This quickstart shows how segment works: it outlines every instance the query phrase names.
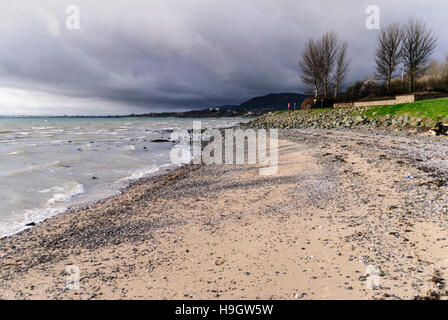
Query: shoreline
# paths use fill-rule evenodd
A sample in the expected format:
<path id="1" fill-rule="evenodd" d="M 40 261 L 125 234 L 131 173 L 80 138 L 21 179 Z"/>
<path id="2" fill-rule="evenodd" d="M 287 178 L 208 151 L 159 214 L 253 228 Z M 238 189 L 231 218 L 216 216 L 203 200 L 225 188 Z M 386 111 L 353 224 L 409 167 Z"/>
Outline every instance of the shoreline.
<path id="1" fill-rule="evenodd" d="M 444 240 L 440 240 L 441 230 L 446 230 L 446 221 L 440 213 L 446 201 L 445 173 L 425 172 L 417 167 L 434 165 L 427 160 L 419 161 L 411 157 L 422 157 L 412 149 L 430 142 L 436 152 L 447 148 L 443 139 L 421 138 L 414 147 L 411 139 L 403 135 L 368 131 L 326 130 L 281 130 L 279 149 L 279 173 L 272 177 L 259 177 L 257 165 L 224 166 L 187 165 L 158 176 L 142 178 L 132 183 L 119 194 L 78 209 L 68 210 L 34 227 L 7 238 L 0 239 L 0 298 L 37 299 L 312 299 L 409 299 L 434 295 L 445 297 L 444 289 L 431 280 L 436 275 L 443 280 L 446 276 Z M 65 285 L 67 265 L 78 265 L 81 275 L 79 290 L 68 290 Z M 372 291 L 365 288 L 367 265 L 378 267 L 381 286 Z"/>
<path id="2" fill-rule="evenodd" d="M 112 183 L 106 184 L 107 188 L 111 188 L 104 194 L 94 196 L 90 194 L 83 193 L 78 196 L 85 197 L 82 200 L 74 199 L 72 204 L 65 207 L 59 207 L 51 208 L 56 212 L 45 216 L 41 220 L 37 219 L 30 221 L 19 230 L 5 235 L 0 236 L 0 240 L 14 236 L 39 225 L 51 219 L 68 212 L 74 212 L 88 208 L 104 200 L 120 195 L 135 184 L 141 180 L 145 180 L 158 177 L 178 169 L 176 165 L 161 167 L 157 171 L 146 174 L 143 177 L 135 178 L 126 177 Z M 115 189 L 110 187 L 115 184 L 122 180 L 127 181 Z M 37 209 L 28 209 L 32 211 L 39 210 L 39 208 Z M 165 171 L 161 170 L 165 168 Z M 91 199 L 88 197 L 94 197 Z"/>
<path id="3" fill-rule="evenodd" d="M 5 162 L 5 185 L 11 185 L 5 191 L 5 200 L 3 216 L 0 220 L 0 238 L 10 236 L 72 208 L 82 207 L 87 203 L 92 203 L 119 193 L 132 181 L 146 175 L 152 175 L 151 171 L 160 170 L 157 174 L 162 173 L 168 168 L 174 168 L 169 155 L 171 144 L 168 137 L 176 128 L 175 123 L 168 121 L 157 123 L 148 127 L 140 124 L 131 125 L 123 121 L 122 125 L 130 131 L 112 142 L 115 138 L 109 141 L 104 132 L 124 129 L 112 127 L 107 124 L 90 127 L 91 123 L 87 124 L 84 132 L 74 133 L 72 127 L 79 125 L 55 123 L 50 127 L 39 124 L 28 124 L 24 127 L 8 130 L 11 134 L 18 130 L 32 132 L 24 142 L 10 145 L 6 144 L 2 152 L 4 161 L 13 161 L 17 160 L 16 166 L 12 163 Z M 204 124 L 208 127 L 236 125 L 234 121 L 215 119 Z M 60 145 L 62 152 L 54 162 L 48 155 L 58 151 Z M 42 129 L 58 131 L 55 135 L 47 138 L 40 133 L 47 133 Z M 24 179 L 28 181 L 26 191 L 19 189 Z M 97 150 L 103 150 L 106 157 L 103 159 Z M 191 125 L 189 120 L 184 124 L 179 124 L 180 127 Z M 161 128 L 166 125 L 172 129 Z M 9 167 L 18 169 L 8 171 Z M 128 165 L 126 161 L 133 161 Z M 46 152 L 41 152 L 43 147 Z"/>

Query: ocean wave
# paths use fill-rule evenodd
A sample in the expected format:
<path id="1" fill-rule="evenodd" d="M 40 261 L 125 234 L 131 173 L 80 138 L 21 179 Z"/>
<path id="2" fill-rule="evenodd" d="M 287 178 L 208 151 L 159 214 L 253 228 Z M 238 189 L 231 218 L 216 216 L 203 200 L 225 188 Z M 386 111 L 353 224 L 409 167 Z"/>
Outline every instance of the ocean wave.
<path id="1" fill-rule="evenodd" d="M 137 180 L 145 177 L 160 170 L 158 167 L 154 166 L 151 167 L 138 170 L 131 175 L 125 178 L 119 180 L 122 182 L 129 182 Z"/>
<path id="2" fill-rule="evenodd" d="M 47 205 L 51 206 L 56 204 L 56 203 L 69 201 L 71 199 L 79 195 L 84 193 L 84 186 L 81 184 L 75 181 L 74 181 L 65 185 L 52 188 L 49 190 L 57 192 L 47 202 Z"/>
<path id="3" fill-rule="evenodd" d="M 15 142 L 15 140 L 0 140 L 0 143 L 6 143 Z"/>
<path id="4" fill-rule="evenodd" d="M 65 131 L 64 129 L 54 129 L 56 130 L 43 131 L 39 131 L 39 133 L 44 135 L 51 134 L 61 133 Z"/>
<path id="5" fill-rule="evenodd" d="M 4 237 L 11 236 L 30 227 L 25 225 L 32 223 L 39 223 L 51 217 L 61 213 L 67 209 L 65 208 L 38 208 L 34 209 L 30 209 L 17 213 L 17 218 L 7 223 L 0 223 L 0 238 Z"/>
<path id="6" fill-rule="evenodd" d="M 41 127 L 32 127 L 33 130 L 44 130 L 53 129 L 56 127 L 47 127 L 43 126 Z"/>
<path id="7" fill-rule="evenodd" d="M 134 151 L 135 150 L 135 146 L 133 145 L 127 145 L 129 146 L 125 146 L 123 149 L 127 151 Z"/>
<path id="8" fill-rule="evenodd" d="M 13 151 L 15 152 L 10 152 L 6 154 L 8 155 L 22 155 L 28 153 L 27 151 Z"/>
<path id="9" fill-rule="evenodd" d="M 47 163 L 42 165 L 30 166 L 26 168 L 14 171 L 10 174 L 10 176 L 14 176 L 33 172 L 38 171 L 45 170 L 57 167 L 69 167 L 61 161 L 53 161 L 55 162 Z"/>
<path id="10" fill-rule="evenodd" d="M 49 192 L 57 192 L 46 203 L 45 207 L 41 208 L 28 209 L 14 214 L 15 218 L 7 223 L 0 223 L 0 238 L 9 236 L 31 227 L 26 224 L 33 223 L 40 223 L 45 220 L 63 212 L 70 206 L 66 205 L 61 207 L 60 203 L 68 202 L 73 198 L 84 193 L 84 186 L 75 181 L 73 181 L 61 186 L 55 187 L 45 190 L 39 191 L 44 193 Z"/>

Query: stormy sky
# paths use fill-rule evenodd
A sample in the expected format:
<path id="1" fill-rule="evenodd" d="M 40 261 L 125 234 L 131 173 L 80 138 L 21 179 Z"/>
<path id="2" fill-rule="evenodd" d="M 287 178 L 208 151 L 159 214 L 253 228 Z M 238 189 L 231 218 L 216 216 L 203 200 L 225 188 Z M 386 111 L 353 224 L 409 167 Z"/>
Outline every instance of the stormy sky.
<path id="1" fill-rule="evenodd" d="M 306 88 L 299 78 L 297 63 L 305 41 L 326 31 L 335 30 L 342 39 L 348 40 L 351 65 L 347 83 L 372 76 L 374 69 L 372 54 L 378 32 L 365 27 L 367 5 L 377 5 L 380 10 L 380 24 L 385 25 L 392 22 L 403 22 L 412 16 L 423 19 L 440 39 L 434 58 L 442 60 L 448 53 L 445 16 L 448 6 L 446 0 L 371 0 L 367 1 L 351 0 L 147 0 L 86 1 L 82 0 L 18 0 L 14 1 L 0 0 L 0 115 L 122 114 L 180 110 L 228 104 L 238 104 L 254 96 L 282 92 L 305 92 Z M 80 30 L 67 29 L 66 20 L 72 16 L 65 12 L 68 5 L 76 5 L 80 11 Z"/>

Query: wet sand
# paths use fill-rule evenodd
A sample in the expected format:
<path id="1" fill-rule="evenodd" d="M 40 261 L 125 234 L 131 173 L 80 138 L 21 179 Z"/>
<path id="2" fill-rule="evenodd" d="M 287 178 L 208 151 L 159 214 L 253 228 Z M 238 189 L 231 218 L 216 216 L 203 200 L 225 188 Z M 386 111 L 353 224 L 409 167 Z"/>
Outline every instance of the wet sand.
<path id="1" fill-rule="evenodd" d="M 444 138 L 420 137 L 360 130 L 310 130 L 282 130 L 279 142 L 279 172 L 273 176 L 261 176 L 257 165 L 239 165 L 187 166 L 162 176 L 140 180 L 120 194 L 80 210 L 69 211 L 12 237 L 0 239 L 0 299 L 11 299 L 385 299 L 446 298 L 445 279 L 448 274 L 447 206 L 448 139 Z M 76 265 L 80 272 L 80 288 L 73 291 L 66 286 L 67 275 L 65 271 L 67 265 Z"/>

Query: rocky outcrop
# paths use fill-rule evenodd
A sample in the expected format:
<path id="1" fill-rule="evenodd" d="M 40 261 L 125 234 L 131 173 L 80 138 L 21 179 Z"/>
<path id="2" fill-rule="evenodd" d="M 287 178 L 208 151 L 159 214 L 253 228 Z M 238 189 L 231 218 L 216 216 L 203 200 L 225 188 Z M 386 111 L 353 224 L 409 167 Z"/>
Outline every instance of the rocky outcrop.
<path id="1" fill-rule="evenodd" d="M 442 123 L 438 122 L 431 130 L 431 133 L 434 135 L 439 136 L 443 135 L 444 136 L 448 135 L 448 123 Z"/>
<path id="2" fill-rule="evenodd" d="M 252 128 L 277 128 L 281 129 L 290 128 L 323 128 L 327 129 L 342 128 L 348 128 L 360 126 L 382 127 L 385 128 L 416 128 L 429 129 L 434 127 L 434 121 L 428 118 L 416 117 L 412 117 L 408 114 L 402 115 L 394 115 L 376 116 L 374 113 L 372 117 L 368 117 L 364 113 L 370 108 L 366 107 L 349 107 L 347 108 L 342 108 L 326 110 L 303 110 L 295 112 L 272 112 L 264 115 L 246 124 L 245 127 Z"/>

